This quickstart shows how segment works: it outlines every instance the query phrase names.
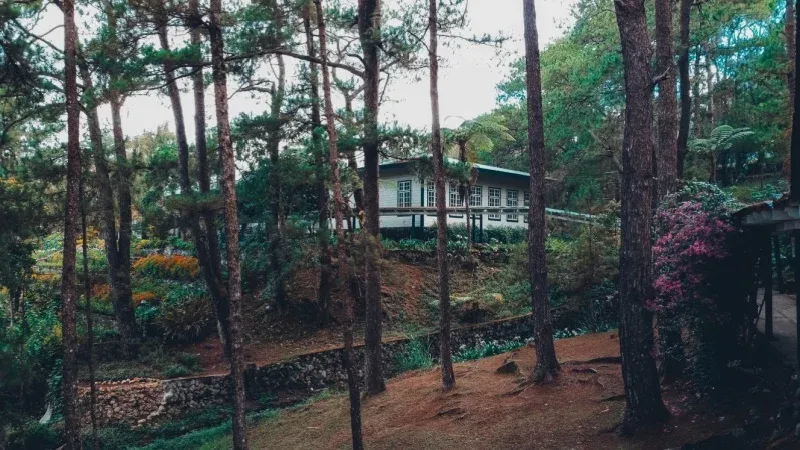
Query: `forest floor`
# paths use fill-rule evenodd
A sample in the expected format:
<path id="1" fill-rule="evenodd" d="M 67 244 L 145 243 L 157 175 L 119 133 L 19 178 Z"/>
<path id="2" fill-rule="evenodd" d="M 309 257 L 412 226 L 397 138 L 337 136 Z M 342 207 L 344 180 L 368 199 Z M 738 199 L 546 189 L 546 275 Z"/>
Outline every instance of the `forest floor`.
<path id="1" fill-rule="evenodd" d="M 342 346 L 342 328 L 335 323 L 321 328 L 314 325 L 300 314 L 267 314 L 257 311 L 249 311 L 244 314 L 246 342 L 244 360 L 261 366 L 281 361 L 300 355 L 338 348 Z M 384 267 L 383 274 L 382 293 L 384 312 L 384 342 L 437 327 L 438 317 L 427 304 L 428 300 L 434 298 L 436 291 L 436 272 L 427 267 L 392 261 L 391 267 Z M 225 358 L 218 337 L 214 334 L 199 342 L 183 347 L 180 351 L 198 356 L 202 367 L 202 374 L 221 374 L 230 371 L 229 364 Z M 296 273 L 289 286 L 290 297 L 296 309 L 314 303 L 316 298 L 318 274 L 313 270 L 307 270 Z M 476 271 L 453 270 L 454 285 L 462 292 L 468 293 L 498 270 L 484 265 Z M 363 323 L 356 323 L 355 340 L 356 345 L 363 343 Z M 333 292 L 335 302 L 340 292 Z M 468 294 L 453 294 L 455 297 Z"/>
<path id="2" fill-rule="evenodd" d="M 677 386 L 664 392 L 665 401 L 672 414 L 670 421 L 634 438 L 619 437 L 613 432 L 624 407 L 618 335 L 612 332 L 559 340 L 555 345 L 562 365 L 561 375 L 555 383 L 547 385 L 528 385 L 525 380 L 535 361 L 534 350 L 529 347 L 510 353 L 455 365 L 457 384 L 450 392 L 442 393 L 438 369 L 408 372 L 388 381 L 385 393 L 364 400 L 362 404 L 364 438 L 368 449 L 414 448 L 437 449 L 443 448 L 628 449 L 664 449 L 704 440 L 741 422 L 742 415 L 704 413 L 696 398 Z M 252 426 L 249 431 L 252 448 L 298 449 L 347 448 L 350 444 L 349 417 L 346 395 L 337 395 L 279 415 Z M 511 358 L 520 366 L 517 374 L 497 374 L 497 368 Z M 227 448 L 231 438 L 227 435 L 203 447 L 211 449 Z"/>

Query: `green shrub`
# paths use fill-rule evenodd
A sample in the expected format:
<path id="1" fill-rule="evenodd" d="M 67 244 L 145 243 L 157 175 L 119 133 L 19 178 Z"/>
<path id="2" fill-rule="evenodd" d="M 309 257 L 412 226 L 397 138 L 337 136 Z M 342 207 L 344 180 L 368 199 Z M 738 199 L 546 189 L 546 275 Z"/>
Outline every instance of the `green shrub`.
<path id="1" fill-rule="evenodd" d="M 9 450 L 48 449 L 53 449 L 59 447 L 62 442 L 61 433 L 50 426 L 33 421 L 25 424 L 9 433 L 7 448 Z"/>
<path id="2" fill-rule="evenodd" d="M 433 366 L 433 361 L 429 349 L 429 343 L 423 341 L 419 338 L 411 338 L 402 351 L 395 356 L 395 364 L 398 372 L 403 372 L 422 369 L 427 369 Z"/>
<path id="3" fill-rule="evenodd" d="M 481 341 L 474 347 L 467 347 L 463 344 L 454 356 L 454 361 L 459 362 L 475 360 L 504 353 L 515 350 L 524 346 L 526 342 L 522 342 L 518 337 L 516 339 L 502 342 L 494 340 L 489 342 Z"/>
<path id="4" fill-rule="evenodd" d="M 164 378 L 176 378 L 183 377 L 191 375 L 191 371 L 184 366 L 179 364 L 174 364 L 169 366 L 164 370 L 163 375 Z"/>

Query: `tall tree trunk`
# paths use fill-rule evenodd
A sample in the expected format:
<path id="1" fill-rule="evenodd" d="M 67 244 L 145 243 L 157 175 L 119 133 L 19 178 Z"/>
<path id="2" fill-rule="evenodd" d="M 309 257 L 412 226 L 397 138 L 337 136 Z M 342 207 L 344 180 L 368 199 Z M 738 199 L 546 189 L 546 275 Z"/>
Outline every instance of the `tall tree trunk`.
<path id="1" fill-rule="evenodd" d="M 346 206 L 342 192 L 338 159 L 337 136 L 331 94 L 331 86 L 327 56 L 326 28 L 324 14 L 320 0 L 315 0 L 322 66 L 326 122 L 329 139 L 329 164 L 331 168 L 331 179 L 335 203 L 334 204 L 335 225 L 337 237 L 337 246 L 339 273 L 339 281 L 343 287 L 344 299 L 344 350 L 343 361 L 347 373 L 350 407 L 352 446 L 354 450 L 360 450 L 364 448 L 361 423 L 360 400 L 360 394 L 358 386 L 357 374 L 354 364 L 353 338 L 354 318 L 354 301 L 351 290 L 346 287 L 351 277 L 349 270 L 348 258 L 343 225 L 343 213 Z"/>
<path id="2" fill-rule="evenodd" d="M 283 55 L 275 55 L 278 66 L 277 84 L 272 86 L 271 95 L 270 119 L 267 134 L 267 148 L 272 169 L 270 179 L 270 190 L 271 206 L 274 223 L 272 238 L 272 250 L 270 254 L 270 260 L 275 281 L 275 300 L 278 311 L 284 312 L 287 306 L 284 233 L 286 225 L 285 209 L 283 199 L 283 183 L 281 175 L 279 154 L 282 130 L 281 113 L 284 104 L 286 71 Z M 281 35 L 283 26 L 283 17 L 276 0 L 270 0 L 268 4 L 275 22 L 276 31 L 273 38 L 278 45 L 282 45 Z"/>
<path id="3" fill-rule="evenodd" d="M 327 168 L 322 146 L 320 102 L 319 91 L 319 75 L 316 63 L 311 62 L 309 66 L 309 79 L 311 106 L 312 143 L 317 177 L 316 183 L 318 216 L 319 227 L 318 238 L 320 274 L 317 299 L 318 306 L 317 321 L 319 325 L 327 324 L 330 318 L 330 310 L 332 279 L 332 258 L 330 246 L 329 214 L 328 210 L 329 194 L 326 179 Z M 311 24 L 311 18 L 312 12 L 311 5 L 307 3 L 303 16 L 303 23 L 306 39 L 307 55 L 312 58 L 316 58 L 317 54 Z"/>
<path id="4" fill-rule="evenodd" d="M 81 174 L 80 131 L 79 123 L 80 117 L 77 84 L 77 30 L 75 22 L 73 0 L 64 0 L 61 5 L 64 16 L 65 89 L 67 121 L 67 171 L 62 269 L 60 293 L 63 355 L 62 366 L 62 409 L 64 413 L 66 446 L 67 450 L 77 450 L 81 448 L 80 418 L 77 406 L 77 376 L 76 355 L 77 347 L 76 314 L 77 289 L 76 282 L 76 245 L 79 186 Z"/>
<path id="5" fill-rule="evenodd" d="M 545 214 L 545 143 L 544 139 L 539 44 L 534 0 L 524 0 L 523 5 L 524 9 L 528 130 L 528 148 L 530 156 L 530 204 L 528 212 L 528 260 L 531 289 L 531 296 L 536 344 L 536 362 L 531 379 L 536 382 L 550 382 L 557 376 L 560 369 L 555 353 L 552 322 L 548 296 L 545 250 L 546 221 Z"/>
<path id="6" fill-rule="evenodd" d="M 131 270 L 132 208 L 131 186 L 132 170 L 128 163 L 125 144 L 125 139 L 122 128 L 121 111 L 125 95 L 116 88 L 120 85 L 120 76 L 117 67 L 113 67 L 109 72 L 110 100 L 116 171 L 113 180 L 117 187 L 117 208 L 119 212 L 119 226 L 117 240 L 117 259 L 116 282 L 111 287 L 117 292 L 112 296 L 115 303 L 114 308 L 119 318 L 117 325 L 122 336 L 126 355 L 130 358 L 135 357 L 138 351 L 139 339 L 132 299 Z M 111 59 L 117 58 L 120 45 L 117 38 L 117 17 L 111 0 L 106 0 L 106 13 L 110 39 Z"/>
<path id="7" fill-rule="evenodd" d="M 365 376 L 366 392 L 369 396 L 385 391 L 382 362 L 382 314 L 380 261 L 381 257 L 379 202 L 379 143 L 378 129 L 380 65 L 379 54 L 381 18 L 381 0 L 358 0 L 358 27 L 363 53 L 365 72 L 364 102 L 365 106 L 364 129 L 364 200 L 366 237 L 365 259 L 366 285 L 365 314 Z"/>
<path id="8" fill-rule="evenodd" d="M 692 0 L 680 0 L 680 54 L 678 63 L 680 82 L 680 91 L 681 113 L 678 135 L 677 148 L 677 175 L 681 180 L 684 176 L 685 160 L 687 151 L 691 114 L 690 81 L 689 70 L 690 26 L 690 17 Z"/>
<path id="9" fill-rule="evenodd" d="M 800 101 L 796 87 L 796 81 L 797 77 L 795 75 L 794 80 L 795 84 L 794 93 L 793 115 L 792 122 L 791 149 L 790 156 L 791 166 L 790 189 L 790 199 L 794 202 L 800 202 L 800 111 L 798 111 L 798 105 L 800 105 Z M 800 73 L 800 59 L 797 54 L 798 47 L 795 40 L 794 50 L 794 74 Z M 795 12 L 796 22 L 800 22 L 800 9 L 796 2 L 795 7 Z M 800 247 L 799 243 L 796 247 Z"/>
<path id="10" fill-rule="evenodd" d="M 656 365 L 652 353 L 654 340 L 651 314 L 645 306 L 647 300 L 653 298 L 652 277 L 652 255 L 650 230 L 652 214 L 652 125 L 651 80 L 648 62 L 650 52 L 645 11 L 644 0 L 616 0 L 615 7 L 621 40 L 625 77 L 626 107 L 623 146 L 623 172 L 621 222 L 622 237 L 620 259 L 620 339 L 623 377 L 626 405 L 619 432 L 631 433 L 640 427 L 665 420 L 669 414 L 662 401 Z"/>
<path id="11" fill-rule="evenodd" d="M 208 241 L 208 234 L 213 232 L 216 238 L 216 229 L 206 230 L 202 229 L 195 205 L 191 204 L 188 210 L 187 216 L 199 262 L 212 302 L 218 323 L 218 332 L 225 357 L 230 359 L 230 345 L 228 321 L 227 290 L 224 284 L 221 274 L 216 272 L 210 255 Z M 194 192 L 190 176 L 189 163 L 189 148 L 185 128 L 185 121 L 179 89 L 175 77 L 175 66 L 171 58 L 167 26 L 167 17 L 159 17 L 157 30 L 161 47 L 167 54 L 163 64 L 167 89 L 174 117 L 178 150 L 179 174 L 179 182 L 182 195 L 188 198 L 194 199 Z M 201 81 L 200 92 L 204 90 Z M 205 135 L 203 130 L 203 148 Z"/>
<path id="12" fill-rule="evenodd" d="M 84 91 L 87 95 L 85 110 L 98 186 L 98 198 L 100 205 L 100 215 L 101 229 L 104 242 L 107 262 L 112 304 L 118 328 L 123 337 L 123 341 L 129 343 L 124 348 L 129 357 L 134 356 L 138 339 L 138 332 L 135 321 L 135 316 L 131 300 L 125 301 L 124 289 L 120 289 L 119 280 L 126 277 L 120 274 L 122 263 L 117 237 L 117 230 L 115 214 L 114 195 L 111 182 L 111 177 L 105 153 L 100 122 L 98 114 L 98 105 L 95 97 L 93 82 L 86 61 L 79 56 L 77 62 L 84 85 Z"/>
<path id="13" fill-rule="evenodd" d="M 352 103 L 356 96 L 355 94 L 349 94 L 345 93 L 344 98 L 345 105 L 346 121 L 349 126 L 355 127 L 357 124 Z M 364 210 L 364 205 L 363 184 L 355 188 L 353 195 L 356 208 L 356 212 L 361 220 L 361 214 Z M 354 145 L 346 154 L 349 169 L 354 173 L 358 173 L 358 167 L 356 153 L 356 148 Z"/>
<path id="14" fill-rule="evenodd" d="M 430 76 L 430 94 L 432 114 L 431 147 L 433 157 L 437 214 L 437 250 L 438 290 L 440 313 L 440 336 L 439 341 L 442 382 L 443 390 L 448 391 L 454 387 L 456 381 L 453 368 L 451 342 L 451 311 L 449 285 L 449 276 L 447 256 L 447 222 L 445 180 L 439 105 L 438 82 L 438 0 L 429 0 L 429 26 L 430 40 L 428 48 L 429 52 Z M 469 214 L 467 214 L 467 222 L 469 225 Z"/>
<path id="15" fill-rule="evenodd" d="M 796 14 L 796 0 L 786 0 L 785 27 L 786 50 L 787 56 L 787 82 L 789 95 L 788 102 L 790 110 L 794 110 L 796 83 L 796 60 L 797 56 L 796 51 L 796 29 L 797 25 Z M 790 144 L 789 153 L 784 161 L 791 161 L 791 141 Z M 783 172 L 786 173 L 786 167 Z M 791 130 L 792 125 L 788 128 Z"/>
<path id="16" fill-rule="evenodd" d="M 666 73 L 666 77 L 660 81 L 657 102 L 658 137 L 656 171 L 657 189 L 657 200 L 660 201 L 665 196 L 675 191 L 677 175 L 677 100 L 676 93 L 677 83 L 674 59 L 672 21 L 672 2 L 668 0 L 656 0 L 655 9 L 657 74 Z"/>
<path id="17" fill-rule="evenodd" d="M 787 76 L 788 89 L 790 94 L 789 99 L 790 105 L 793 106 L 795 93 L 795 77 L 797 72 L 795 67 L 796 53 L 796 25 L 797 21 L 795 15 L 795 4 L 796 0 L 786 0 L 785 31 L 787 59 L 788 59 Z"/>
<path id="18" fill-rule="evenodd" d="M 229 329 L 231 344 L 231 374 L 233 389 L 233 447 L 237 450 L 242 450 L 248 448 L 246 432 L 244 384 L 243 372 L 244 368 L 241 328 L 241 277 L 239 259 L 239 229 L 236 198 L 235 156 L 231 139 L 228 110 L 227 79 L 227 70 L 224 58 L 224 47 L 221 23 L 222 6 L 220 0 L 210 0 L 210 20 L 208 27 L 211 52 L 218 137 L 221 154 L 220 158 L 222 173 L 221 182 L 224 200 L 227 258 L 229 302 L 230 306 Z"/>
<path id="19" fill-rule="evenodd" d="M 692 81 L 692 92 L 694 123 L 694 133 L 696 139 L 703 135 L 703 121 L 701 109 L 700 94 L 700 89 L 702 81 L 701 74 L 701 49 L 698 45 L 695 52 L 694 67 Z"/>
<path id="20" fill-rule="evenodd" d="M 706 83 L 708 95 L 707 107 L 708 109 L 707 113 L 709 129 L 712 130 L 716 127 L 715 102 L 715 97 L 714 90 L 715 86 L 714 81 L 714 75 L 712 71 L 712 68 L 714 64 L 714 54 L 715 48 L 711 43 L 704 45 L 706 53 L 706 63 L 705 67 L 706 75 Z"/>
<path id="21" fill-rule="evenodd" d="M 84 171 L 79 188 L 81 203 L 80 208 L 81 218 L 82 246 L 84 289 L 87 342 L 87 362 L 89 375 L 90 393 L 90 417 L 92 441 L 92 449 L 99 449 L 99 444 L 97 432 L 97 417 L 96 413 L 97 393 L 97 388 L 95 383 L 93 313 L 91 301 L 91 280 L 89 268 L 87 225 L 87 203 L 85 195 L 85 180 L 87 171 Z"/>
<path id="22" fill-rule="evenodd" d="M 467 236 L 466 255 L 469 256 L 472 243 L 472 233 L 470 219 L 471 214 L 470 211 L 471 187 L 469 180 L 460 183 L 459 189 L 462 201 L 464 203 L 466 222 L 466 232 Z M 459 151 L 459 161 L 466 166 L 467 162 L 467 142 L 463 140 L 458 141 Z"/>

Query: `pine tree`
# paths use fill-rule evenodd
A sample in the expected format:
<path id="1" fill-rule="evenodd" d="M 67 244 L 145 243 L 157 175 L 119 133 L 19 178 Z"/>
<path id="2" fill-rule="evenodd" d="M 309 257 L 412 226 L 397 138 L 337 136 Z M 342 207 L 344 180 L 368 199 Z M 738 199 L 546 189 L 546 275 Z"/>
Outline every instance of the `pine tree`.
<path id="1" fill-rule="evenodd" d="M 337 240 L 337 254 L 339 270 L 339 281 L 343 285 L 344 299 L 344 347 L 343 360 L 347 375 L 350 407 L 352 446 L 354 450 L 360 450 L 364 448 L 361 424 L 360 399 L 357 376 L 354 364 L 353 337 L 354 319 L 354 301 L 352 297 L 352 292 L 347 286 L 350 277 L 347 251 L 343 223 L 343 213 L 346 206 L 342 191 L 338 158 L 337 136 L 331 92 L 331 85 L 328 64 L 326 26 L 321 0 L 315 0 L 320 49 L 322 62 L 323 88 L 327 129 L 329 140 L 329 164 L 331 168 L 331 178 L 334 200 L 334 211 Z"/>
<path id="2" fill-rule="evenodd" d="M 528 130 L 528 148 L 530 156 L 530 198 L 528 234 L 528 260 L 532 297 L 532 306 L 536 344 L 536 363 L 532 377 L 533 381 L 549 382 L 557 376 L 560 368 L 555 352 L 551 313 L 548 299 L 547 274 L 545 259 L 545 238 L 547 227 L 545 220 L 545 159 L 540 64 L 535 5 L 534 0 L 523 0 L 524 9 Z"/>
<path id="3" fill-rule="evenodd" d="M 66 445 L 67 450 L 77 450 L 81 448 L 80 418 L 77 406 L 77 377 L 76 354 L 77 350 L 76 311 L 77 292 L 76 277 L 76 240 L 78 227 L 79 187 L 81 171 L 80 130 L 79 126 L 80 116 L 77 82 L 77 32 L 73 0 L 64 0 L 61 5 L 64 17 L 64 72 L 67 121 L 67 171 L 64 225 L 63 256 L 61 279 L 61 315 L 63 352 L 62 369 L 62 409 L 64 414 Z"/>
<path id="4" fill-rule="evenodd" d="M 648 39 L 644 0 L 615 0 L 615 7 L 622 47 L 626 100 L 623 146 L 623 162 L 621 224 L 622 235 L 621 244 L 619 285 L 620 297 L 620 341 L 622 360 L 622 371 L 626 402 L 625 411 L 619 429 L 621 433 L 632 433 L 641 426 L 649 425 L 666 419 L 669 415 L 662 401 L 656 365 L 652 354 L 654 341 L 651 312 L 645 306 L 645 301 L 653 297 L 651 224 L 652 216 L 652 158 L 653 152 L 652 117 L 652 80 L 649 69 L 650 44 Z"/>
<path id="5" fill-rule="evenodd" d="M 222 170 L 221 182 L 224 202 L 227 255 L 228 285 L 230 310 L 229 325 L 231 345 L 231 376 L 233 388 L 233 449 L 243 450 L 248 448 L 245 416 L 244 371 L 243 349 L 241 331 L 241 275 L 239 259 L 239 229 L 236 198 L 235 156 L 232 143 L 228 111 L 227 77 L 221 21 L 222 9 L 221 0 L 210 0 L 210 15 L 208 27 L 212 61 L 212 69 L 218 137 L 221 153 L 220 159 Z"/>
<path id="6" fill-rule="evenodd" d="M 677 177 L 681 180 L 684 176 L 685 164 L 685 160 L 688 148 L 689 131 L 691 120 L 691 106 L 689 64 L 690 36 L 690 17 L 692 0 L 680 0 L 680 15 L 679 19 L 680 33 L 680 51 L 678 63 L 680 86 L 680 94 L 681 114 L 678 132 L 677 149 Z"/>
<path id="7" fill-rule="evenodd" d="M 382 315 L 380 259 L 381 257 L 379 203 L 379 154 L 380 144 L 378 132 L 378 122 L 380 85 L 381 0 L 358 0 L 358 30 L 363 53 L 364 73 L 364 101 L 365 107 L 364 130 L 364 199 L 366 238 L 365 261 L 366 282 L 365 347 L 365 377 L 366 391 L 368 395 L 378 394 L 386 389 L 383 375 L 382 340 Z"/>
<path id="8" fill-rule="evenodd" d="M 430 93 L 432 114 L 431 147 L 433 156 L 436 197 L 437 219 L 437 259 L 440 318 L 440 358 L 443 390 L 448 391 L 455 386 L 455 377 L 453 369 L 450 331 L 452 318 L 451 314 L 449 278 L 447 255 L 447 219 L 445 186 L 446 182 L 439 109 L 438 78 L 438 14 L 437 7 L 438 0 L 429 0 L 429 31 L 430 35 L 429 50 L 430 78 Z"/>

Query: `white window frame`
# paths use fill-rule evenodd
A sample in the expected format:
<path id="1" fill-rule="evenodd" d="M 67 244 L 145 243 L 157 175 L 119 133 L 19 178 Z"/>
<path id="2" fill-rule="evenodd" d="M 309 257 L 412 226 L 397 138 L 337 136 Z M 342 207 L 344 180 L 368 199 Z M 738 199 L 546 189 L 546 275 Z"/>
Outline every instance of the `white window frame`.
<path id="1" fill-rule="evenodd" d="M 471 186 L 470 191 L 470 207 L 482 207 L 482 186 L 476 185 L 478 186 Z"/>
<path id="2" fill-rule="evenodd" d="M 436 192 L 435 181 L 431 180 L 427 180 L 425 183 L 426 191 L 426 207 L 436 207 Z M 429 214 L 429 216 L 434 216 L 437 214 Z"/>
<path id="3" fill-rule="evenodd" d="M 412 180 L 398 180 L 397 183 L 397 207 L 412 207 L 412 193 L 413 185 Z M 407 189 L 402 188 L 407 184 Z"/>
<path id="4" fill-rule="evenodd" d="M 450 181 L 449 185 L 448 202 L 449 207 L 454 208 L 459 207 L 463 207 L 463 198 L 460 196 L 458 183 L 454 181 Z M 450 217 L 455 217 L 459 218 L 463 217 L 463 214 L 451 214 Z"/>
<path id="5" fill-rule="evenodd" d="M 510 208 L 514 208 L 518 207 L 518 195 L 519 191 L 512 189 L 506 189 L 506 206 Z M 519 222 L 519 215 L 515 214 L 509 214 L 505 217 L 507 222 Z M 513 194 L 513 200 L 512 197 L 512 192 Z"/>
<path id="6" fill-rule="evenodd" d="M 529 208 L 530 208 L 530 205 L 531 195 L 529 191 L 525 191 L 523 195 L 524 195 L 523 206 Z M 525 214 L 523 218 L 524 223 L 528 223 L 529 219 L 529 214 Z"/>
<path id="7" fill-rule="evenodd" d="M 488 201 L 488 207 L 502 207 L 502 189 L 497 187 L 489 187 L 488 190 L 489 194 Z M 488 220 L 501 221 L 501 215 L 499 214 L 488 214 Z M 493 192 L 496 192 L 497 196 L 493 196 Z"/>

